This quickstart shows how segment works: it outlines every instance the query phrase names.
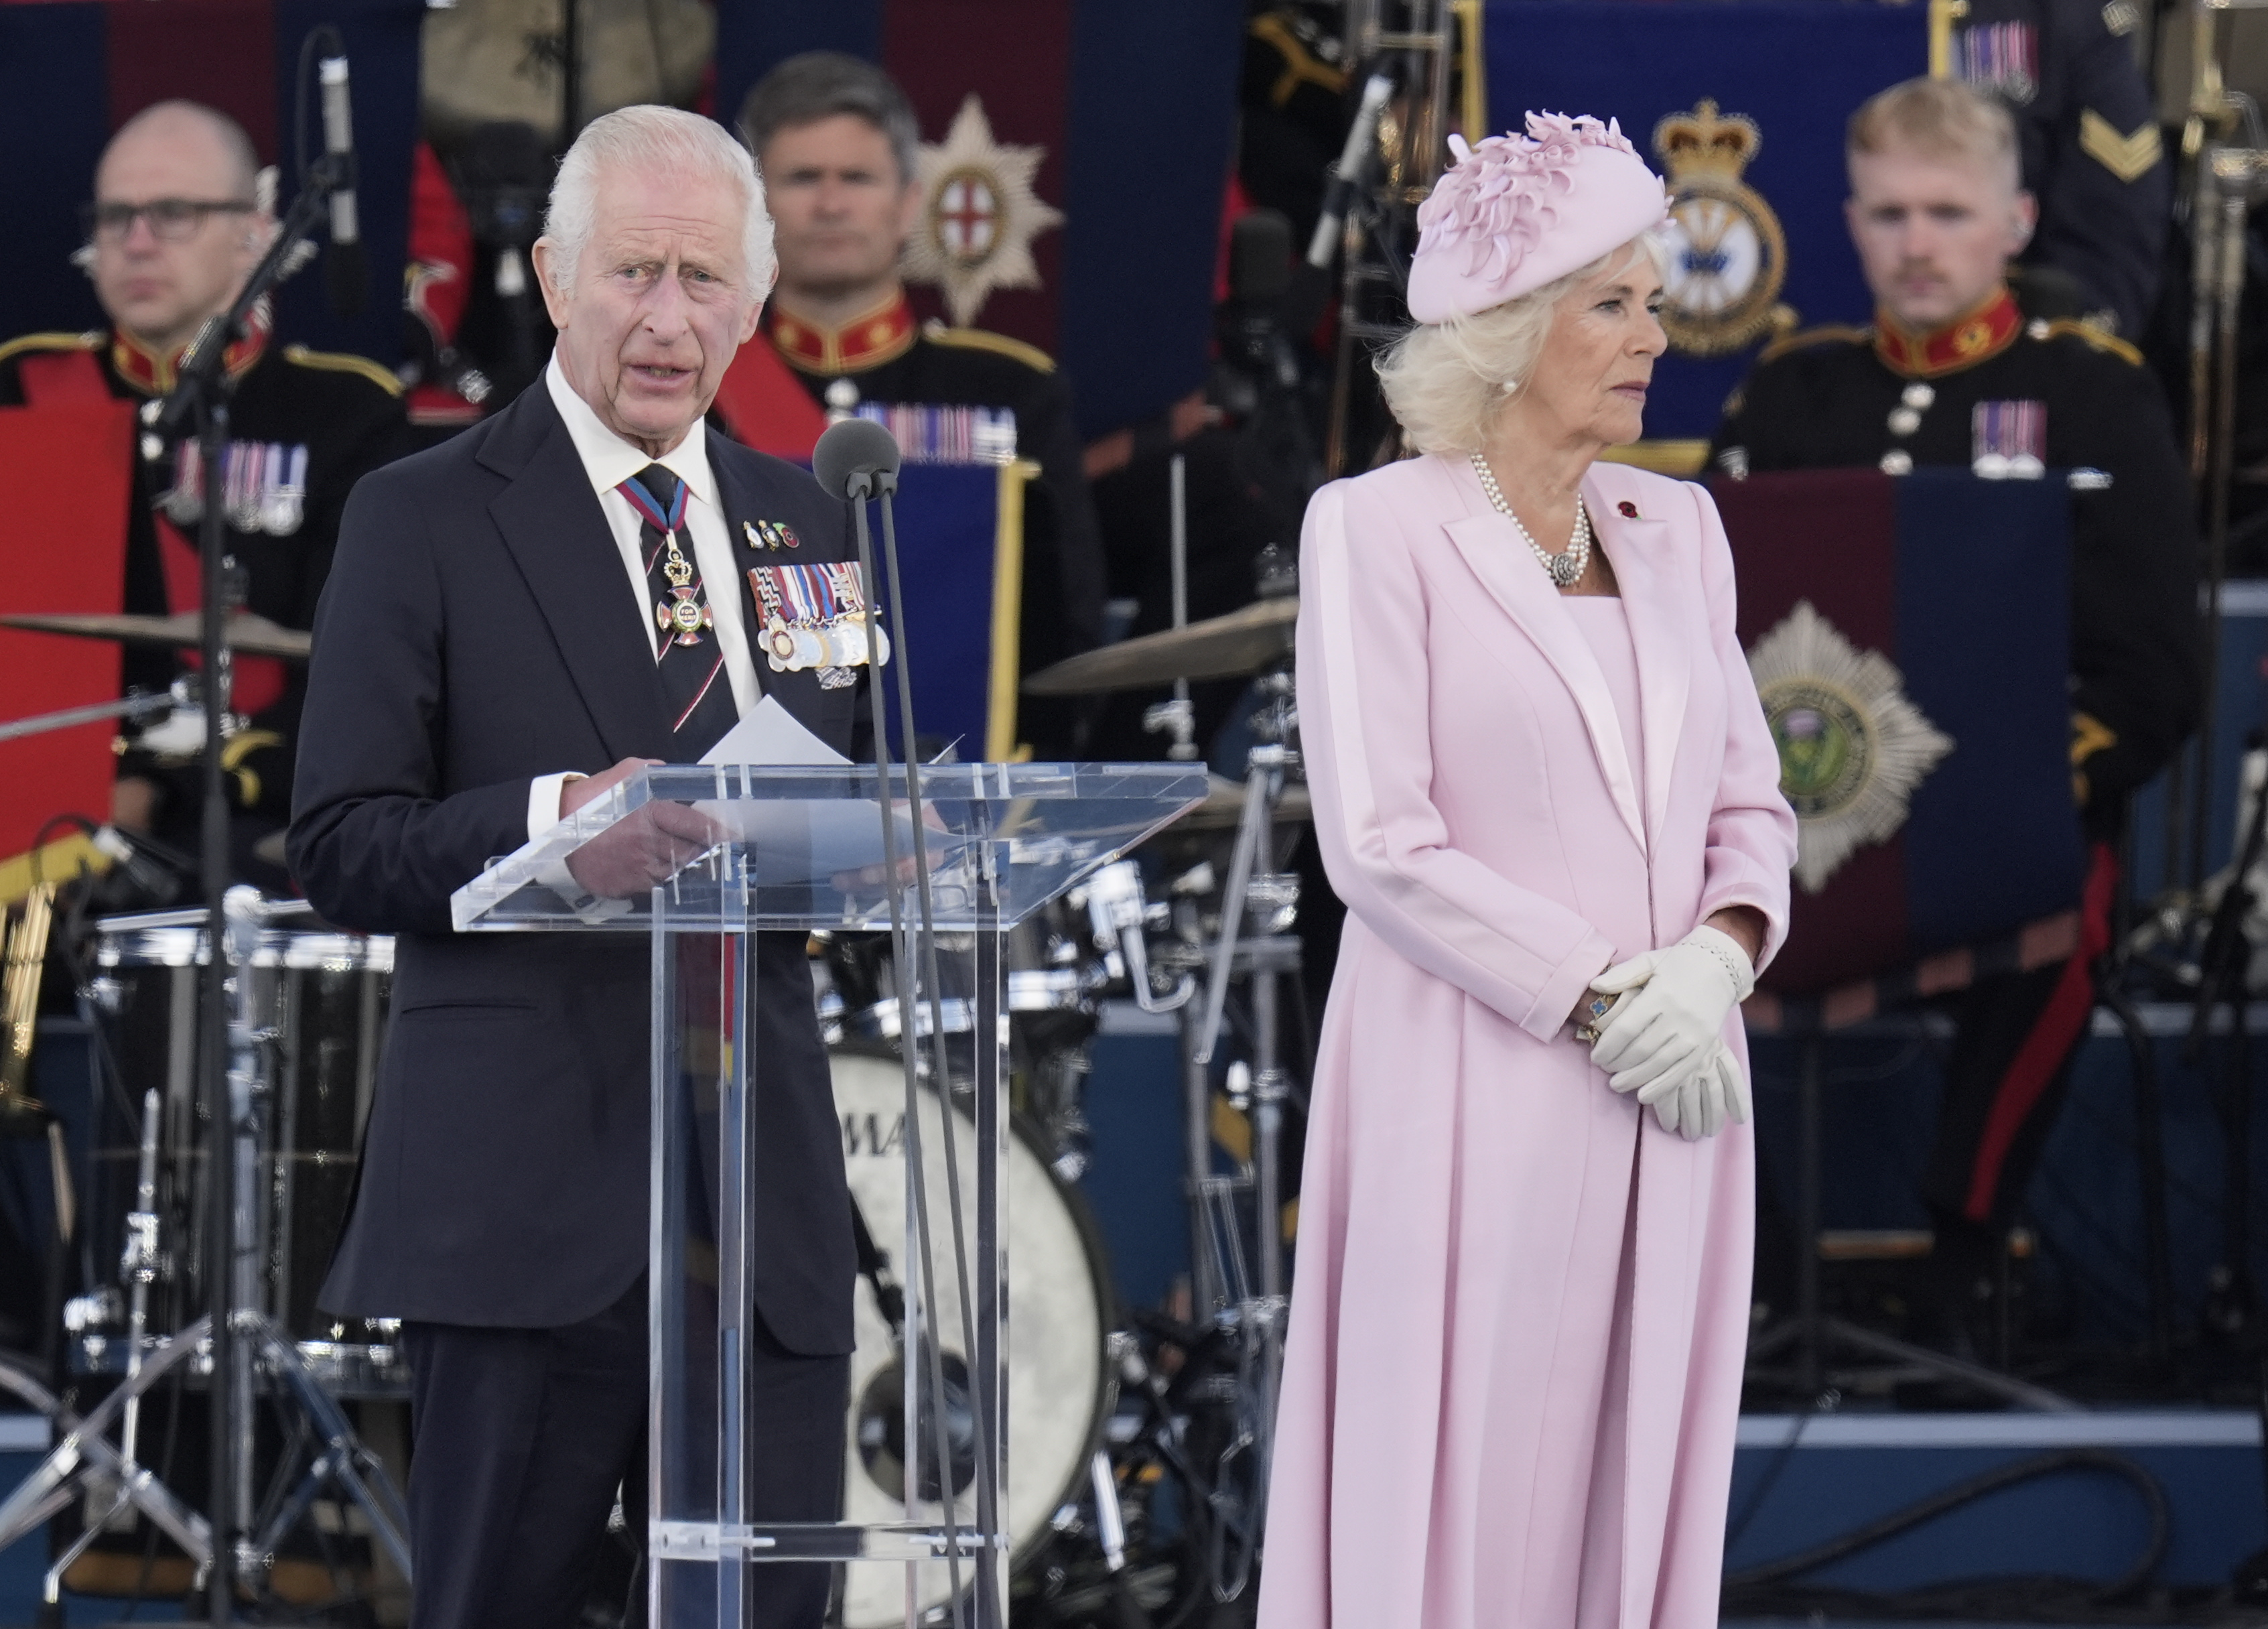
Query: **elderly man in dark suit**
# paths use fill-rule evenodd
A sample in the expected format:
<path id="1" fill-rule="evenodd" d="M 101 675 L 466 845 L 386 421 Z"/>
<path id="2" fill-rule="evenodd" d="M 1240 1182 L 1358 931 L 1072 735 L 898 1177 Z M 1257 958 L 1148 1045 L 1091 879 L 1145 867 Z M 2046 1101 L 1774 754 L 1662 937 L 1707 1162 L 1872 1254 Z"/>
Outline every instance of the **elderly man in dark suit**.
<path id="1" fill-rule="evenodd" d="M 364 480 L 350 500 L 315 634 L 290 857 L 316 908 L 342 926 L 397 935 L 392 1024 L 352 1211 L 322 1302 L 337 1315 L 400 1317 L 415 1383 L 410 1487 L 417 1629 L 573 1624 L 619 1488 L 638 1531 L 646 1369 L 648 954 L 642 935 L 452 933 L 452 890 L 647 762 L 694 762 L 767 693 L 838 749 L 852 747 L 859 671 L 753 660 L 764 621 L 755 579 L 849 558 L 848 514 L 803 471 L 705 434 L 703 416 L 735 350 L 753 335 L 774 274 L 770 224 L 752 160 L 712 122 L 666 108 L 630 107 L 588 126 L 563 163 L 534 261 L 560 340 L 543 379 L 482 426 Z M 762 1141 L 752 1228 L 770 1243 L 758 1263 L 748 1406 L 766 1444 L 755 1489 L 768 1520 L 832 1520 L 837 1512 L 851 1326 L 852 1233 L 837 1128 L 799 936 L 768 936 L 758 956 Z M 654 803 L 569 862 L 583 890 L 611 898 L 640 894 L 704 845 L 704 822 L 688 808 Z M 828 1593 L 824 1567 L 755 1568 L 760 1623 L 816 1626 Z"/>

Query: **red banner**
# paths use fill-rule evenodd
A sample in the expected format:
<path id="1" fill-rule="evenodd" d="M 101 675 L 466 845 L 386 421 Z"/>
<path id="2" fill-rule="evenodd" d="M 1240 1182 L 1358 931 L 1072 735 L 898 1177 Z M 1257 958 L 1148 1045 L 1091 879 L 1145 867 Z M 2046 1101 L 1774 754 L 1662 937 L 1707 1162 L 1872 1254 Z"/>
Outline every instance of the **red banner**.
<path id="1" fill-rule="evenodd" d="M 122 606 L 132 458 L 133 403 L 101 401 L 35 409 L 0 409 L 0 490 L 10 496 L 0 510 L 0 613 L 114 612 Z M 78 813 L 99 822 L 108 818 L 116 725 L 103 721 L 0 743 L 0 859 L 26 851 L 43 823 L 60 813 Z M 113 699 L 119 694 L 121 648 L 107 642 L 0 630 L 0 720 Z"/>

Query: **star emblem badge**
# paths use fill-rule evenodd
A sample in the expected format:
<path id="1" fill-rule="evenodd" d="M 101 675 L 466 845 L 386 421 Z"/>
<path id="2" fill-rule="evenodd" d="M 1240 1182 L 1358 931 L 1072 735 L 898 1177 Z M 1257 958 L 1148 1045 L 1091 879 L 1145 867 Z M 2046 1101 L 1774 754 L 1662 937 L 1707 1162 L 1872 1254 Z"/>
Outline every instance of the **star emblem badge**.
<path id="1" fill-rule="evenodd" d="M 1750 649 L 1749 659 L 1756 690 L 1782 763 L 1781 788 L 1799 819 L 1799 849 L 1794 877 L 1806 892 L 1817 894 L 1858 849 L 1891 837 L 1907 820 L 1912 793 L 1955 745 L 1903 694 L 1903 674 L 1882 653 L 1859 649 L 1805 600 Z"/>
<path id="2" fill-rule="evenodd" d="M 1063 213 L 1038 199 L 1033 185 L 1046 149 L 997 143 L 979 98 L 972 93 L 963 101 L 943 144 L 921 145 L 917 173 L 924 202 L 922 222 L 907 244 L 902 272 L 909 281 L 939 285 L 954 325 L 968 327 L 996 288 L 1038 288 L 1041 281 L 1029 247 L 1035 236 L 1063 223 Z"/>

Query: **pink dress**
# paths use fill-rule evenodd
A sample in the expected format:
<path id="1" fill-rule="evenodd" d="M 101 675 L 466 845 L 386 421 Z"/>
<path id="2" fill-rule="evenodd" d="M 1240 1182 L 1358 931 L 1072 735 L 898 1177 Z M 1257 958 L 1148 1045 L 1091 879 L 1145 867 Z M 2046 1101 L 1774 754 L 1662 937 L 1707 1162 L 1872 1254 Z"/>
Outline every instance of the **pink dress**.
<path id="1" fill-rule="evenodd" d="M 1778 789 L 1778 762 L 1733 630 L 1732 562 L 1712 504 L 1700 489 L 1614 465 L 1593 468 L 1585 497 L 1624 600 L 1573 601 L 1558 595 L 1463 461 L 1422 457 L 1323 489 L 1309 508 L 1303 544 L 1299 700 L 1319 844 L 1349 912 L 1314 1080 L 1260 1603 L 1260 1629 L 1712 1629 L 1745 1337 L 1752 1221 L 1753 1142 L 1747 1126 L 1688 1145 L 1609 1087 L 1565 1021 L 1589 978 L 1616 959 L 1675 941 L 1716 909 L 1749 904 L 1765 917 L 1767 958 L 1783 937 L 1795 822 Z"/>

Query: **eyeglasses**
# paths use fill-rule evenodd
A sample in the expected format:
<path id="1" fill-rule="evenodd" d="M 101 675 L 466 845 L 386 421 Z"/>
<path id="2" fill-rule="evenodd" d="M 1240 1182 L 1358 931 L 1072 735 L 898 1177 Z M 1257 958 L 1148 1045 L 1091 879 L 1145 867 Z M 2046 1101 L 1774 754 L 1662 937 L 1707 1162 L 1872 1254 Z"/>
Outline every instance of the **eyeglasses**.
<path id="1" fill-rule="evenodd" d="M 209 213 L 251 213 L 256 205 L 242 201 L 209 201 L 168 198 L 136 204 L 116 202 L 99 202 L 81 206 L 82 227 L 90 238 L 114 244 L 122 242 L 130 235 L 136 217 L 145 218 L 153 234 L 162 241 L 182 242 L 194 236 Z"/>

